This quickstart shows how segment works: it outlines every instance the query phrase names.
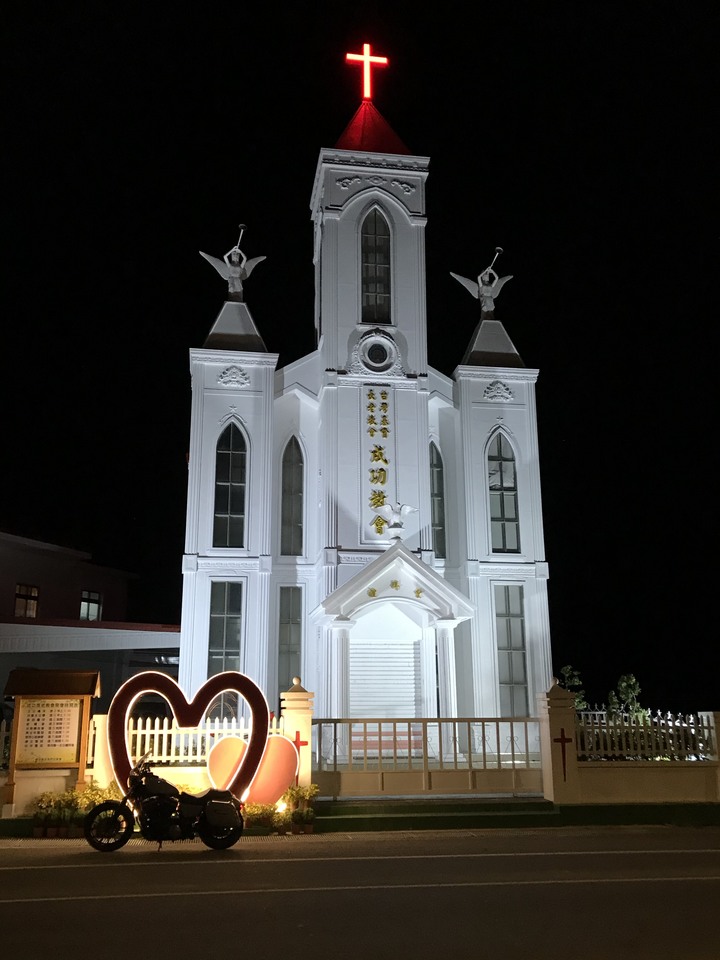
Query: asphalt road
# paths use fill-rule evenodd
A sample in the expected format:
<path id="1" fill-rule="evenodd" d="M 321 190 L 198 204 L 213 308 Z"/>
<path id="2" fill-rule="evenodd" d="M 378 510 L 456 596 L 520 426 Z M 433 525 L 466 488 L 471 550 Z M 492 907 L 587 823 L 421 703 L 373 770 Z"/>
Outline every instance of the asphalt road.
<path id="1" fill-rule="evenodd" d="M 0 840 L 0 944 L 3 957 L 62 959 L 93 956 L 103 960 L 183 957 L 375 960 L 471 957 L 475 960 L 644 960 L 720 960 L 720 828 L 610 827 L 592 828 L 356 834 L 247 838 L 222 854 L 190 841 L 162 847 L 136 839 L 115 854 L 98 854 L 81 841 Z"/>

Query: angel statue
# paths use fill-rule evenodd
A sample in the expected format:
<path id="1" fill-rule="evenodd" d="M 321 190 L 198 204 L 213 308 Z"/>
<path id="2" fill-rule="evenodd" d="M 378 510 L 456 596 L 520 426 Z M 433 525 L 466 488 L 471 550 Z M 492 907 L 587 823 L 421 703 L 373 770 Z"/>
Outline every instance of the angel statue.
<path id="1" fill-rule="evenodd" d="M 243 302 L 243 284 L 249 277 L 255 266 L 267 257 L 261 256 L 249 260 L 240 249 L 239 245 L 246 227 L 241 224 L 239 238 L 235 246 L 225 254 L 222 261 L 199 250 L 201 255 L 207 260 L 228 283 L 228 300 Z"/>
<path id="2" fill-rule="evenodd" d="M 417 508 L 404 504 L 398 502 L 393 506 L 389 504 L 384 504 L 374 508 L 375 512 L 380 516 L 384 518 L 387 523 L 390 536 L 397 539 L 401 538 L 405 517 L 410 513 L 417 512 Z"/>
<path id="3" fill-rule="evenodd" d="M 494 301 L 499 294 L 503 286 L 508 280 L 512 279 L 512 275 L 499 278 L 493 267 L 496 259 L 503 251 L 501 247 L 496 247 L 495 257 L 491 263 L 478 277 L 477 282 L 463 277 L 451 272 L 451 276 L 468 289 L 474 297 L 480 300 L 481 306 L 481 313 L 484 319 L 494 319 Z"/>

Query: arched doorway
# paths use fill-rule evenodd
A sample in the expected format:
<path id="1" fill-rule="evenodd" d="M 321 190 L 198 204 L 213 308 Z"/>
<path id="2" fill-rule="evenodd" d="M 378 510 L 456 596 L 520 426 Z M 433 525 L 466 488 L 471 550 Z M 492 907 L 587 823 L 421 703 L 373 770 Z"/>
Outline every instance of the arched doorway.
<path id="1" fill-rule="evenodd" d="M 386 600 L 369 605 L 355 615 L 353 627 L 348 632 L 345 656 L 347 682 L 346 699 L 347 716 L 354 718 L 411 718 L 437 716 L 437 676 L 435 646 L 435 631 L 424 626 L 421 606 L 416 604 Z"/>

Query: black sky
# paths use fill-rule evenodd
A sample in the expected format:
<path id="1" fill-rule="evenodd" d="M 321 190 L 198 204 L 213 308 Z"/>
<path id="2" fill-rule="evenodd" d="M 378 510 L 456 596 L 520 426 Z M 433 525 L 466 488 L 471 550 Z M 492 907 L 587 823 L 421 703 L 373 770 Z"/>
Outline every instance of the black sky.
<path id="1" fill-rule="evenodd" d="M 602 698 L 621 672 L 637 674 L 648 706 L 674 709 L 720 708 L 717 612 L 713 606 L 717 492 L 713 422 L 718 225 L 717 192 L 718 23 L 716 2 L 516 2 L 447 3 L 430 15 L 418 3 L 300 4 L 256 10 L 237 3 L 19 4 L 5 17 L 6 113 L 5 136 L 4 445 L 0 530 L 91 550 L 96 560 L 139 573 L 135 619 L 178 622 L 184 525 L 190 390 L 187 350 L 201 345 L 223 301 L 223 284 L 196 251 L 222 255 L 236 240 L 238 222 L 246 223 L 245 252 L 268 257 L 253 275 L 247 299 L 268 348 L 285 364 L 313 349 L 313 269 L 309 199 L 319 148 L 334 144 L 360 103 L 359 70 L 345 66 L 344 54 L 366 42 L 391 59 L 389 69 L 376 72 L 375 104 L 412 151 L 431 158 L 427 198 L 428 317 L 431 364 L 449 375 L 461 359 L 477 318 L 477 305 L 448 273 L 473 276 L 502 244 L 502 273 L 512 273 L 497 312 L 527 365 L 541 370 L 537 390 L 554 662 L 580 667 L 592 697 Z"/>

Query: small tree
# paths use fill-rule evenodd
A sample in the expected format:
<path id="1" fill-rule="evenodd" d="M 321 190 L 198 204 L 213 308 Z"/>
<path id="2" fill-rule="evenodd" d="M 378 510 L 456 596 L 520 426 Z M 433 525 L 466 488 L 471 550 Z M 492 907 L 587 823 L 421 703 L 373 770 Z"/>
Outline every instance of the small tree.
<path id="1" fill-rule="evenodd" d="M 568 664 L 561 669 L 561 679 L 558 684 L 564 689 L 575 692 L 575 709 L 579 711 L 588 709 L 588 704 L 585 698 L 585 692 L 582 687 L 582 683 L 579 671 Z"/>
<path id="2" fill-rule="evenodd" d="M 620 676 L 615 691 L 610 691 L 608 695 L 608 714 L 613 719 L 620 719 L 627 717 L 632 720 L 644 721 L 650 719 L 650 711 L 640 705 L 638 697 L 641 691 L 639 683 L 633 674 L 625 674 Z"/>

